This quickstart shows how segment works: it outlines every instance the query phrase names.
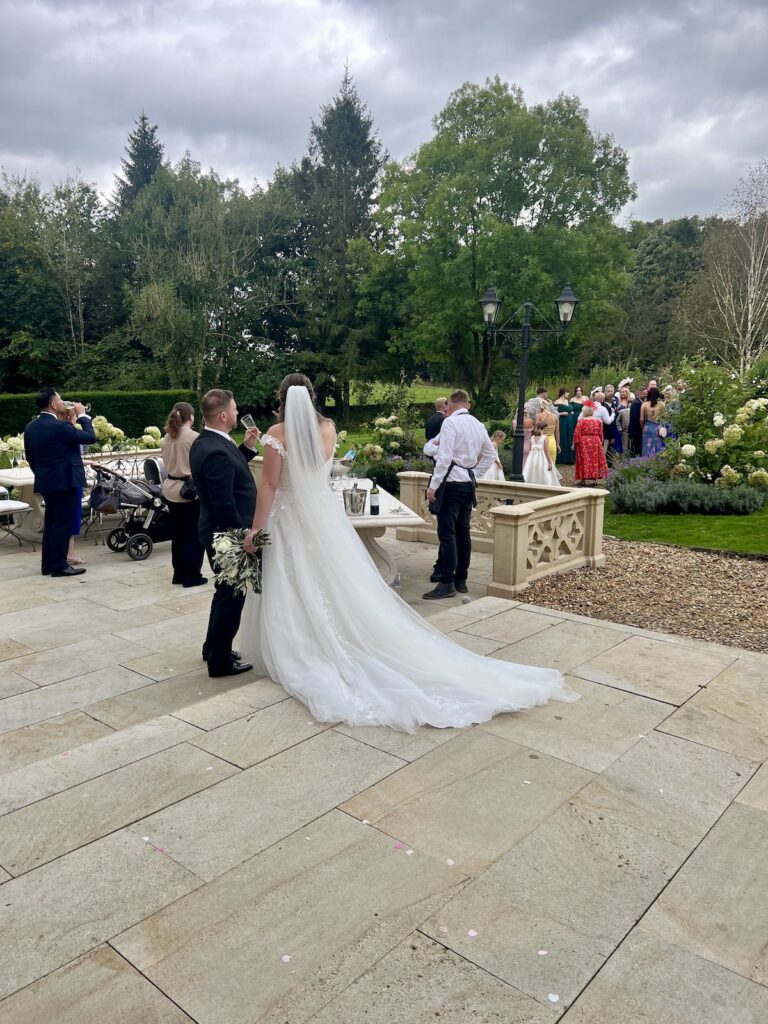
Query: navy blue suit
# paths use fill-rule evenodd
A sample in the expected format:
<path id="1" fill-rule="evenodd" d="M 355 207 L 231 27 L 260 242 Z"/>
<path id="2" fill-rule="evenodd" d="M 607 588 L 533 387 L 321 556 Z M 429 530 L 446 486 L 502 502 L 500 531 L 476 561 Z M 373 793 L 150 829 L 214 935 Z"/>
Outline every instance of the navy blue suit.
<path id="1" fill-rule="evenodd" d="M 190 448 L 190 468 L 198 493 L 200 506 L 199 525 L 199 539 L 205 547 L 212 565 L 214 533 L 233 528 L 250 528 L 254 514 L 257 492 L 248 464 L 256 453 L 243 445 L 239 446 L 217 432 L 203 429 Z M 240 619 L 245 598 L 226 583 L 216 582 L 203 652 L 208 662 L 209 673 L 215 674 L 223 672 L 230 666 L 232 645 L 240 624 Z"/>
<path id="2" fill-rule="evenodd" d="M 67 553 L 78 497 L 78 489 L 87 486 L 80 446 L 93 444 L 96 439 L 89 416 L 81 416 L 78 420 L 82 430 L 47 413 L 41 413 L 39 417 L 28 424 L 24 431 L 25 455 L 35 476 L 35 492 L 44 496 L 45 512 L 42 551 L 42 574 L 57 575 L 67 568 Z"/>

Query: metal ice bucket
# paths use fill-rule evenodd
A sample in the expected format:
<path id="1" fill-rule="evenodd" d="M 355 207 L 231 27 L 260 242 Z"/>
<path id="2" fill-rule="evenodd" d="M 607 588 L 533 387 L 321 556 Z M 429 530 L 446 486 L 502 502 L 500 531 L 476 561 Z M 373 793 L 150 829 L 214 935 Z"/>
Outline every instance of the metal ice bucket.
<path id="1" fill-rule="evenodd" d="M 343 494 L 344 506 L 347 516 L 355 517 L 364 515 L 365 511 L 367 492 L 365 489 L 344 489 Z"/>

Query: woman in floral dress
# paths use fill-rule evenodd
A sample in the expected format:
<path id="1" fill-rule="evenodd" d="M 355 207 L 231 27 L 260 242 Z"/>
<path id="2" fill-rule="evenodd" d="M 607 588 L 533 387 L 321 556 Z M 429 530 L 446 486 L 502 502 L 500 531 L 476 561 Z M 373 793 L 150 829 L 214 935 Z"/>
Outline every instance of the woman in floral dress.
<path id="1" fill-rule="evenodd" d="M 576 482 L 594 481 L 608 477 L 608 468 L 603 447 L 603 429 L 602 422 L 594 417 L 594 402 L 586 401 L 583 406 L 582 414 L 575 427 L 573 444 L 576 452 L 575 473 Z"/>

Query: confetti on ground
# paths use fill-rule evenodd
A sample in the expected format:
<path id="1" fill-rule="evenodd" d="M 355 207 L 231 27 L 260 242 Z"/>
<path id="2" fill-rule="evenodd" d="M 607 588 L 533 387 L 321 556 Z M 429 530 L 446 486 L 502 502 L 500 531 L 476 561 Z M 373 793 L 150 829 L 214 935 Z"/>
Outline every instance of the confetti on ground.
<path id="1" fill-rule="evenodd" d="M 159 852 L 165 854 L 167 853 L 166 849 L 161 847 L 155 847 L 155 852 Z"/>
<path id="2" fill-rule="evenodd" d="M 550 993 L 548 996 L 549 1001 L 553 1003 L 557 1003 L 558 1002 L 560 997 L 556 994 Z"/>
<path id="3" fill-rule="evenodd" d="M 60 756 L 64 758 L 69 757 L 70 757 L 70 752 L 68 751 L 64 751 L 66 752 L 62 752 Z"/>
<path id="4" fill-rule="evenodd" d="M 395 849 L 399 850 L 404 848 L 404 844 L 400 841 L 396 841 L 394 845 Z"/>
<path id="5" fill-rule="evenodd" d="M 292 960 L 292 956 L 287 954 L 283 954 L 285 955 L 282 955 L 281 959 L 283 963 L 288 963 Z"/>
<path id="6" fill-rule="evenodd" d="M 142 837 L 144 842 L 149 842 L 149 836 L 145 836 L 143 837 Z"/>
<path id="7" fill-rule="evenodd" d="M 208 766 L 206 769 L 206 771 L 210 771 L 213 770 L 213 766 Z"/>
<path id="8" fill-rule="evenodd" d="M 537 950 L 539 956 L 544 956 L 548 955 L 548 950 L 542 949 Z"/>
<path id="9" fill-rule="evenodd" d="M 439 931 L 444 934 L 447 934 L 449 930 L 448 927 L 444 926 L 439 926 Z"/>
<path id="10" fill-rule="evenodd" d="M 471 938 L 478 937 L 478 933 L 475 929 L 472 929 L 468 930 L 467 935 Z"/>
<path id="11" fill-rule="evenodd" d="M 449 866 L 453 866 L 455 863 L 456 862 L 452 859 L 448 858 L 445 863 Z"/>
<path id="12" fill-rule="evenodd" d="M 360 822 L 364 825 L 369 825 L 370 823 L 371 822 L 367 819 L 362 819 L 362 822 Z"/>
<path id="13" fill-rule="evenodd" d="M 413 855 L 414 851 L 413 849 L 409 849 L 404 852 L 406 852 L 406 856 L 410 856 Z"/>
<path id="14" fill-rule="evenodd" d="M 529 785 L 531 784 L 530 780 L 523 780 L 523 784 Z"/>

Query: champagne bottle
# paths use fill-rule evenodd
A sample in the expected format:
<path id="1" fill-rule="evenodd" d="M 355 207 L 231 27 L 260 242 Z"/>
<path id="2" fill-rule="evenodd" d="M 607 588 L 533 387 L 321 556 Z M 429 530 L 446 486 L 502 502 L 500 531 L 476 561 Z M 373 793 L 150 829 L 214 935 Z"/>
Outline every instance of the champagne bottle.
<path id="1" fill-rule="evenodd" d="M 370 492 L 370 515 L 379 515 L 380 509 L 380 494 L 375 476 L 372 480 L 372 486 Z"/>

